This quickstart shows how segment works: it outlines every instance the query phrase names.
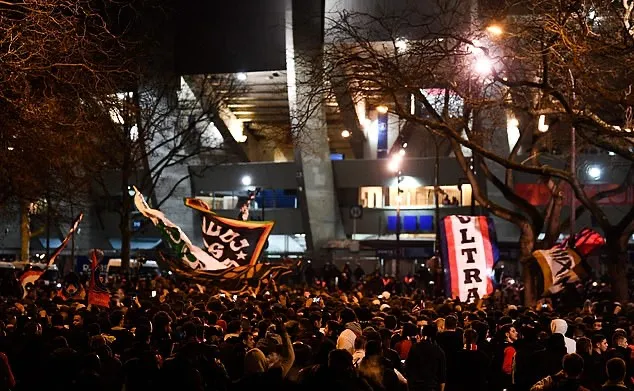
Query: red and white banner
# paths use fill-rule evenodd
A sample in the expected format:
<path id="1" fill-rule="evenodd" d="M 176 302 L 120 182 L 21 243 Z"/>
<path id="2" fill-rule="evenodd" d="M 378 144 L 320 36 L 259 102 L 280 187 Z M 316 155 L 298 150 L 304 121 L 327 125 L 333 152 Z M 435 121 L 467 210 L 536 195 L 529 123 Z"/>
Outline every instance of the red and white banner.
<path id="1" fill-rule="evenodd" d="M 445 274 L 446 293 L 452 297 L 457 297 L 464 302 L 471 302 L 486 295 L 493 293 L 492 271 L 495 263 L 499 257 L 493 221 L 485 216 L 447 216 L 442 220 L 440 228 L 442 257 Z"/>

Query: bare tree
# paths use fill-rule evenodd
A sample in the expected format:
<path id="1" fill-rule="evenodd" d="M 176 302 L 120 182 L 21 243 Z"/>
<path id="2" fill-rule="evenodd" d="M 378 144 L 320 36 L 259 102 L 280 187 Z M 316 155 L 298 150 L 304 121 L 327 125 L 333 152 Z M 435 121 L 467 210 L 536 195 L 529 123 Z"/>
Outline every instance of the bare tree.
<path id="1" fill-rule="evenodd" d="M 614 153 L 627 162 L 633 161 L 631 111 L 632 39 L 627 10 L 612 2 L 583 1 L 571 3 L 549 0 L 509 3 L 493 12 L 478 8 L 473 0 L 427 2 L 425 9 L 383 10 L 372 14 L 343 11 L 327 20 L 326 45 L 319 58 L 303 58 L 296 60 L 320 64 L 306 82 L 313 87 L 315 100 L 332 99 L 337 88 L 345 87 L 352 96 L 367 99 L 370 106 L 390 102 L 390 109 L 401 118 L 448 141 L 452 152 L 472 187 L 475 200 L 495 215 L 516 225 L 520 231 L 520 248 L 527 302 L 535 300 L 532 250 L 551 245 L 568 226 L 568 216 L 562 216 L 562 193 L 567 187 L 579 203 L 578 212 L 587 211 L 594 217 L 606 236 L 611 257 L 610 267 L 615 293 L 620 300 L 627 300 L 627 283 L 623 269 L 627 242 L 634 231 L 634 206 L 617 221 L 610 220 L 601 202 L 605 197 L 624 191 L 631 183 L 631 173 L 627 174 L 621 185 L 600 193 L 590 192 L 570 162 L 577 151 L 589 146 Z M 514 179 L 520 173 L 531 174 L 550 189 L 549 203 L 544 207 L 533 205 L 516 190 Z M 504 196 L 504 202 L 493 200 L 486 191 L 486 186 L 493 186 Z M 507 127 L 512 119 L 517 138 L 508 144 Z M 308 115 L 313 106 L 307 105 L 301 115 Z M 538 241 L 539 233 L 545 233 L 545 241 Z M 429 94 L 430 87 L 443 93 Z M 326 85 L 314 80 L 329 80 Z"/>
<path id="2" fill-rule="evenodd" d="M 3 112 L 0 121 L 0 207 L 19 202 L 22 211 L 23 257 L 28 258 L 29 217 L 28 212 L 33 206 L 44 201 L 48 204 L 65 201 L 75 202 L 86 194 L 85 172 L 79 167 L 93 155 L 89 150 L 90 140 L 99 129 L 89 102 L 106 91 L 112 91 L 118 80 L 128 73 L 128 61 L 126 55 L 125 26 L 119 26 L 120 34 L 113 31 L 113 25 L 107 17 L 109 13 L 122 11 L 130 5 L 107 0 L 97 3 L 83 0 L 27 1 L 0 1 L 0 108 Z"/>
<path id="3" fill-rule="evenodd" d="M 199 76 L 155 78 L 144 83 L 140 81 L 134 89 L 111 95 L 110 99 L 102 102 L 111 118 L 109 130 L 95 141 L 102 152 L 101 156 L 105 164 L 94 170 L 93 177 L 106 195 L 120 199 L 117 209 L 120 219 L 122 269 L 127 270 L 130 258 L 132 197 L 129 193 L 132 185 L 139 187 L 152 201 L 157 208 L 170 198 L 177 187 L 190 179 L 191 175 L 202 175 L 188 170 L 188 165 L 212 166 L 235 158 L 238 146 L 232 134 L 222 134 L 213 123 L 219 123 L 224 101 L 242 88 L 231 75 Z M 177 180 L 165 181 L 166 174 L 176 168 L 186 173 L 180 173 Z M 110 180 L 113 171 L 118 178 L 119 188 L 113 188 Z"/>

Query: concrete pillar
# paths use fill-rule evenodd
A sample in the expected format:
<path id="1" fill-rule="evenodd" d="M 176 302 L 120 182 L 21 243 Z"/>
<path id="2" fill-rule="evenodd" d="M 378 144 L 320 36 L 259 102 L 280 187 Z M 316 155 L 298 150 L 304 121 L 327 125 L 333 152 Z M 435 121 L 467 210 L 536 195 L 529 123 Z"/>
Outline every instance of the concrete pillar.
<path id="1" fill-rule="evenodd" d="M 308 250 L 317 255 L 327 241 L 344 234 L 336 199 L 326 123 L 325 109 L 319 89 L 324 83 L 321 64 L 315 62 L 323 47 L 323 2 L 318 0 L 288 0 L 286 11 L 286 23 L 287 27 L 286 38 L 288 90 L 289 105 L 294 133 L 297 139 L 295 158 L 298 168 L 297 172 L 299 193 Z"/>

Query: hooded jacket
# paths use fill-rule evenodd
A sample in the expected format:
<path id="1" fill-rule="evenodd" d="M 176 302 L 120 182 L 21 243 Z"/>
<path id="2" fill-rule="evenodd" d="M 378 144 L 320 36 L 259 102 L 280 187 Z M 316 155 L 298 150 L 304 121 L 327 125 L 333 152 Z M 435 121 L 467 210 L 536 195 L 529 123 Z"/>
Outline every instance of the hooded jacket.
<path id="1" fill-rule="evenodd" d="M 576 342 L 572 339 L 565 336 L 566 331 L 567 333 L 568 326 L 565 320 L 561 319 L 555 319 L 551 321 L 551 331 L 554 335 L 554 333 L 563 334 L 566 348 L 568 354 L 575 353 L 576 351 Z"/>
<path id="2" fill-rule="evenodd" d="M 342 331 L 337 340 L 336 347 L 338 349 L 343 349 L 347 350 L 351 354 L 353 354 L 355 350 L 354 347 L 356 337 L 362 334 L 362 330 L 359 324 L 355 322 L 350 322 L 345 324 L 345 329 Z"/>

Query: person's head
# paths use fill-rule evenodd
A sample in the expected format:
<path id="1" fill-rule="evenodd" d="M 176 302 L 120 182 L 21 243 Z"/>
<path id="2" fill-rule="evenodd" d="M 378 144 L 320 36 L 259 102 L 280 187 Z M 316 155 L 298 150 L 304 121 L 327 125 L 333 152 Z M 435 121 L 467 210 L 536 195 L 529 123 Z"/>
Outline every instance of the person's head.
<path id="1" fill-rule="evenodd" d="M 117 310 L 110 315 L 110 324 L 114 327 L 122 327 L 124 323 L 124 315 L 123 311 Z"/>
<path id="2" fill-rule="evenodd" d="M 252 349 L 255 345 L 255 341 L 252 333 L 244 331 L 240 333 L 240 338 L 242 342 L 248 349 Z"/>
<path id="3" fill-rule="evenodd" d="M 624 361 L 620 358 L 613 358 L 608 360 L 606 364 L 606 372 L 608 379 L 608 381 L 617 383 L 618 382 L 623 382 L 625 377 L 626 371 L 626 365 Z"/>
<path id="4" fill-rule="evenodd" d="M 464 318 L 463 324 L 464 324 L 465 329 L 470 327 L 473 322 L 479 320 L 479 318 L 477 314 L 473 313 L 467 313 Z"/>
<path id="5" fill-rule="evenodd" d="M 608 346 L 607 340 L 605 336 L 601 334 L 594 334 L 591 339 L 593 351 L 597 353 L 603 353 L 607 350 Z"/>
<path id="6" fill-rule="evenodd" d="M 594 331 L 598 331 L 602 330 L 602 321 L 600 319 L 596 319 L 593 323 L 593 329 Z"/>
<path id="7" fill-rule="evenodd" d="M 568 326 L 565 320 L 561 319 L 553 319 L 550 324 L 551 332 L 554 333 L 564 334 L 565 335 L 568 329 Z"/>
<path id="8" fill-rule="evenodd" d="M 63 316 L 59 313 L 55 313 L 51 318 L 51 325 L 54 327 L 63 327 L 64 325 L 64 320 Z"/>
<path id="9" fill-rule="evenodd" d="M 299 329 L 299 331 L 304 332 L 311 332 L 313 329 L 314 328 L 309 318 L 300 318 L 298 323 Z"/>
<path id="10" fill-rule="evenodd" d="M 332 336 L 338 334 L 340 328 L 340 324 L 335 320 L 328 320 L 326 323 L 324 330 L 324 334 L 327 336 Z"/>
<path id="11" fill-rule="evenodd" d="M 418 328 L 413 323 L 409 322 L 403 324 L 402 332 L 402 336 L 406 338 L 411 338 L 415 337 L 418 333 Z"/>
<path id="12" fill-rule="evenodd" d="M 471 323 L 471 328 L 477 332 L 479 338 L 479 342 L 485 341 L 488 336 L 489 326 L 487 322 L 481 321 L 478 320 Z"/>
<path id="13" fill-rule="evenodd" d="M 348 308 L 344 308 L 340 313 L 339 315 L 341 323 L 344 324 L 351 322 L 355 322 L 357 319 L 355 312 L 352 309 Z"/>
<path id="14" fill-rule="evenodd" d="M 167 312 L 163 311 L 158 311 L 153 317 L 152 322 L 154 326 L 154 330 L 159 333 L 167 333 L 171 332 L 171 321 L 172 321 L 170 316 Z M 214 322 L 210 324 L 216 324 Z"/>
<path id="15" fill-rule="evenodd" d="M 229 322 L 227 326 L 227 334 L 237 334 L 240 332 L 241 328 L 241 322 L 238 320 L 233 320 Z"/>
<path id="16" fill-rule="evenodd" d="M 69 347 L 68 343 L 66 338 L 62 336 L 58 336 L 53 338 L 51 342 L 51 346 L 53 350 L 67 348 Z"/>
<path id="17" fill-rule="evenodd" d="M 437 318 L 434 322 L 436 326 L 438 331 L 441 332 L 445 330 L 445 319 L 443 318 Z"/>
<path id="18" fill-rule="evenodd" d="M 304 368 L 310 365 L 313 354 L 311 346 L 307 344 L 300 342 L 294 342 L 293 345 L 293 349 L 295 353 L 295 360 L 293 364 L 296 368 Z"/>
<path id="19" fill-rule="evenodd" d="M 464 330 L 463 339 L 464 345 L 470 346 L 471 345 L 477 345 L 478 339 L 478 332 L 471 328 Z"/>
<path id="20" fill-rule="evenodd" d="M 582 357 L 575 353 L 570 354 L 566 354 L 562 361 L 562 368 L 567 378 L 578 378 L 582 374 L 584 366 L 584 361 Z"/>
<path id="21" fill-rule="evenodd" d="M 515 342 L 518 338 L 518 333 L 515 327 L 511 324 L 505 324 L 500 330 L 500 332 L 504 339 L 504 341 L 511 342 L 511 343 Z"/>
<path id="22" fill-rule="evenodd" d="M 370 340 L 366 342 L 365 351 L 365 357 L 377 356 L 381 356 L 382 354 L 382 345 L 380 340 Z"/>
<path id="23" fill-rule="evenodd" d="M 436 325 L 437 324 L 431 323 L 423 327 L 422 332 L 423 338 L 424 336 L 427 340 L 431 340 L 431 341 L 435 340 L 438 332 L 438 329 Z"/>
<path id="24" fill-rule="evenodd" d="M 576 342 L 576 352 L 585 354 L 590 355 L 592 351 L 592 343 L 590 339 L 586 337 L 580 337 Z"/>
<path id="25" fill-rule="evenodd" d="M 84 319 L 82 314 L 80 313 L 78 313 L 73 316 L 72 324 L 74 328 L 82 328 L 84 325 Z"/>
<path id="26" fill-rule="evenodd" d="M 354 349 L 357 350 L 362 350 L 365 348 L 366 342 L 366 338 L 362 336 L 358 336 L 355 338 L 354 345 Z"/>
<path id="27" fill-rule="evenodd" d="M 42 329 L 41 325 L 37 322 L 33 321 L 30 321 L 25 324 L 24 329 L 25 335 L 29 337 L 38 337 L 42 335 Z"/>
<path id="28" fill-rule="evenodd" d="M 452 315 L 450 315 L 445 318 L 445 330 L 448 331 L 452 331 L 456 329 L 458 324 L 458 320 L 456 316 Z"/>
<path id="29" fill-rule="evenodd" d="M 244 374 L 250 374 L 261 373 L 265 372 L 268 367 L 267 359 L 264 353 L 259 349 L 255 348 L 250 350 L 245 354 L 244 363 Z"/>
<path id="30" fill-rule="evenodd" d="M 313 329 L 318 329 L 321 327 L 322 323 L 322 315 L 316 312 L 311 312 L 313 313 L 309 314 L 309 319 L 312 325 Z"/>
<path id="31" fill-rule="evenodd" d="M 620 347 L 627 348 L 628 345 L 626 336 L 622 333 L 617 333 L 615 332 L 612 338 L 612 346 L 616 348 L 616 347 Z"/>
<path id="32" fill-rule="evenodd" d="M 385 328 L 392 330 L 396 329 L 398 324 L 397 318 L 393 315 L 387 315 L 389 316 L 385 316 L 384 321 Z"/>
<path id="33" fill-rule="evenodd" d="M 347 350 L 341 349 L 337 349 L 330 352 L 328 359 L 328 368 L 334 371 L 339 373 L 346 372 L 353 370 L 353 358 L 351 354 Z"/>

